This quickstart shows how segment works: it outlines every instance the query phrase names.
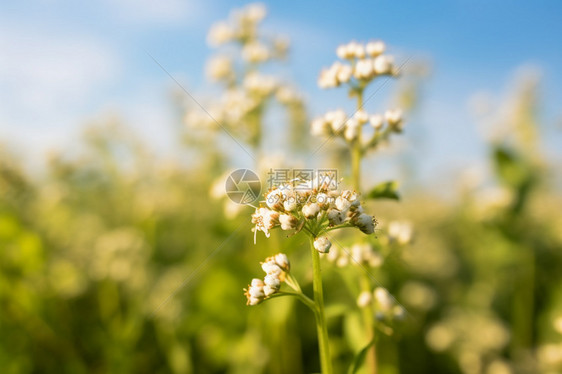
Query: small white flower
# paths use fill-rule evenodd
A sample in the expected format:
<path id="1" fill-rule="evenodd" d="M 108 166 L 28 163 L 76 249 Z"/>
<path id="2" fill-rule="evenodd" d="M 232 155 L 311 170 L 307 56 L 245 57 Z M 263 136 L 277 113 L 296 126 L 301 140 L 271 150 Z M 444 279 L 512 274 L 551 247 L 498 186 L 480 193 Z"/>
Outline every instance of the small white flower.
<path id="1" fill-rule="evenodd" d="M 287 273 L 290 269 L 290 263 L 288 258 L 286 254 L 282 253 L 278 253 L 280 254 L 277 254 L 273 257 L 276 264 Z"/>
<path id="2" fill-rule="evenodd" d="M 223 21 L 224 22 L 218 22 L 212 25 L 207 38 L 208 43 L 212 46 L 217 46 L 231 41 L 234 37 L 234 31 L 227 23 Z"/>
<path id="3" fill-rule="evenodd" d="M 369 118 L 368 115 L 365 110 L 361 109 L 360 109 L 355 112 L 354 117 L 360 124 L 364 124 L 367 123 Z"/>
<path id="4" fill-rule="evenodd" d="M 247 19 L 254 22 L 258 22 L 262 21 L 265 17 L 267 12 L 265 7 L 263 4 L 259 3 L 254 3 L 248 5 L 245 10 L 245 14 Z"/>
<path id="5" fill-rule="evenodd" d="M 217 81 L 225 79 L 229 77 L 233 74 L 232 60 L 228 57 L 224 56 L 216 56 L 207 62 L 206 70 L 207 76 L 211 79 Z"/>
<path id="6" fill-rule="evenodd" d="M 350 118 L 346 123 L 344 134 L 344 138 L 349 142 L 353 141 L 358 137 L 361 126 L 359 122 L 354 118 Z"/>
<path id="7" fill-rule="evenodd" d="M 291 195 L 292 196 L 287 196 L 287 198 L 283 203 L 284 210 L 288 212 L 292 212 L 292 211 L 296 210 L 297 206 L 297 199 L 296 197 Z"/>
<path id="8" fill-rule="evenodd" d="M 341 196 L 338 196 L 336 199 L 335 204 L 337 209 L 342 212 L 347 212 L 347 211 L 351 206 L 351 202 Z"/>
<path id="9" fill-rule="evenodd" d="M 351 66 L 346 64 L 340 67 L 337 72 L 336 77 L 337 75 L 337 80 L 341 83 L 345 83 L 349 82 L 353 74 L 353 70 Z"/>
<path id="10" fill-rule="evenodd" d="M 375 57 L 384 53 L 385 49 L 385 44 L 381 41 L 372 41 L 367 43 L 366 48 L 366 52 L 369 56 L 374 57 Z"/>
<path id="11" fill-rule="evenodd" d="M 372 216 L 367 215 L 369 214 L 362 213 L 353 218 L 353 224 L 359 228 L 363 233 L 367 234 L 371 234 L 374 232 L 375 226 L 374 220 Z"/>
<path id="12" fill-rule="evenodd" d="M 264 283 L 262 279 L 254 278 L 251 282 L 251 287 L 263 287 L 264 285 Z"/>
<path id="13" fill-rule="evenodd" d="M 275 188 L 268 193 L 266 194 L 265 199 L 266 205 L 271 209 L 275 210 L 279 210 L 283 209 L 283 200 L 284 196 L 283 192 L 279 188 Z"/>
<path id="14" fill-rule="evenodd" d="M 399 109 L 396 109 L 392 110 L 388 110 L 385 112 L 385 116 L 386 120 L 389 124 L 391 126 L 399 130 L 401 129 L 401 125 L 403 120 L 403 114 L 401 110 Z"/>
<path id="15" fill-rule="evenodd" d="M 326 136 L 330 135 L 331 131 L 330 123 L 325 120 L 325 119 L 321 117 L 313 120 L 311 124 L 311 134 L 315 136 Z"/>
<path id="16" fill-rule="evenodd" d="M 257 63 L 266 61 L 270 56 L 269 51 L 266 46 L 258 42 L 252 42 L 247 44 L 243 46 L 242 54 L 243 58 L 248 62 Z"/>
<path id="17" fill-rule="evenodd" d="M 357 44 L 354 49 L 354 57 L 358 58 L 359 59 L 363 59 L 365 56 L 365 48 L 363 45 L 359 44 Z"/>
<path id="18" fill-rule="evenodd" d="M 255 241 L 255 236 L 257 233 L 257 231 L 262 231 L 269 239 L 269 230 L 273 228 L 278 222 L 279 217 L 279 213 L 273 211 L 266 208 L 257 208 L 255 212 L 252 216 L 252 221 L 255 225 L 252 231 L 254 231 L 254 243 Z"/>
<path id="19" fill-rule="evenodd" d="M 325 193 L 318 193 L 315 198 L 315 200 L 314 202 L 318 203 L 320 207 L 325 208 L 329 206 L 331 204 L 335 202 L 335 199 L 327 194 Z"/>
<path id="20" fill-rule="evenodd" d="M 378 304 L 380 308 L 384 311 L 388 311 L 392 308 L 394 304 L 394 300 L 393 298 L 388 291 L 388 290 L 382 287 L 377 287 L 374 291 L 374 297 Z"/>
<path id="21" fill-rule="evenodd" d="M 330 224 L 331 226 L 335 226 L 339 225 L 343 223 L 345 219 L 345 213 L 342 212 L 336 209 L 329 209 L 327 212 L 327 216 Z"/>
<path id="22" fill-rule="evenodd" d="M 294 216 L 290 214 L 280 214 L 279 219 L 281 229 L 286 231 L 287 230 L 291 230 L 296 228 L 298 223 L 298 219 Z"/>
<path id="23" fill-rule="evenodd" d="M 374 66 L 373 62 L 369 59 L 362 59 L 357 61 L 356 66 L 355 64 L 354 77 L 357 79 L 367 79 L 371 78 L 375 70 L 374 71 Z"/>
<path id="24" fill-rule="evenodd" d="M 333 64 L 331 68 L 323 69 L 321 72 L 318 80 L 318 84 L 320 88 L 329 88 L 338 87 L 339 83 L 337 76 L 339 68 L 337 67 L 340 65 Z"/>
<path id="25" fill-rule="evenodd" d="M 347 45 L 341 45 L 337 47 L 336 52 L 337 56 L 342 59 L 347 59 L 352 57 L 353 55 L 349 50 Z"/>
<path id="26" fill-rule="evenodd" d="M 264 292 L 264 282 L 260 279 L 256 278 L 252 280 L 251 284 L 246 291 L 245 295 L 247 298 L 247 305 L 256 305 L 263 301 L 264 297 L 266 296 Z"/>
<path id="27" fill-rule="evenodd" d="M 384 120 L 382 115 L 379 114 L 375 114 L 370 116 L 369 121 L 370 125 L 376 130 L 380 130 L 382 128 Z"/>
<path id="28" fill-rule="evenodd" d="M 257 305 L 263 301 L 263 299 L 261 298 L 248 297 L 247 301 L 247 305 L 253 306 Z"/>
<path id="29" fill-rule="evenodd" d="M 330 248 L 332 244 L 326 236 L 320 236 L 322 237 L 317 237 L 314 241 L 313 245 L 316 250 L 321 253 L 328 253 Z"/>
<path id="30" fill-rule="evenodd" d="M 268 286 L 274 289 L 278 290 L 280 287 L 281 282 L 280 281 L 279 277 L 277 275 L 269 274 L 265 276 L 264 281 L 265 286 Z"/>
<path id="31" fill-rule="evenodd" d="M 262 264 L 262 268 L 264 272 L 268 275 L 272 275 L 276 277 L 277 277 L 281 274 L 282 270 L 280 266 L 278 265 L 273 261 L 267 261 L 263 263 Z"/>
<path id="32" fill-rule="evenodd" d="M 371 292 L 367 291 L 362 291 L 358 297 L 357 302 L 358 307 L 363 308 L 370 304 L 372 300 L 372 297 Z"/>
<path id="33" fill-rule="evenodd" d="M 268 285 L 265 285 L 263 289 L 264 295 L 267 297 L 273 294 L 274 294 L 279 290 Z"/>
<path id="34" fill-rule="evenodd" d="M 318 213 L 319 213 L 320 209 L 319 205 L 316 203 L 308 203 L 303 206 L 302 211 L 305 217 L 309 219 L 315 218 Z"/>
<path id="35" fill-rule="evenodd" d="M 346 113 L 343 110 L 339 109 L 337 110 L 325 113 L 325 118 L 327 122 L 329 122 L 333 132 L 337 134 L 343 131 L 346 125 L 347 117 Z"/>
<path id="36" fill-rule="evenodd" d="M 382 55 L 379 56 L 378 56 L 372 60 L 372 66 L 374 70 L 374 74 L 375 73 L 379 75 L 382 75 L 391 73 L 393 65 L 391 60 L 393 59 L 388 56 Z"/>

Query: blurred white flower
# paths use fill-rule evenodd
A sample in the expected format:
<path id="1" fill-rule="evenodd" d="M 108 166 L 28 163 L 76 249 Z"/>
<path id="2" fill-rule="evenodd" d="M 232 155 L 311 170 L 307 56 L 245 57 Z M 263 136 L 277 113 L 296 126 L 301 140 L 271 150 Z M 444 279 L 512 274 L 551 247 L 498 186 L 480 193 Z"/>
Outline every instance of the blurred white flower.
<path id="1" fill-rule="evenodd" d="M 230 42 L 234 37 L 234 31 L 228 23 L 223 21 L 213 24 L 207 37 L 207 40 L 210 46 L 218 46 Z"/>
<path id="2" fill-rule="evenodd" d="M 315 238 L 315 239 L 313 244 L 315 249 L 319 252 L 322 253 L 328 253 L 332 244 L 327 237 L 323 236 Z"/>
<path id="3" fill-rule="evenodd" d="M 366 45 L 365 49 L 367 54 L 372 57 L 375 57 L 384 53 L 385 49 L 385 44 L 381 41 L 371 41 L 366 44 Z"/>
<path id="4" fill-rule="evenodd" d="M 214 57 L 208 61 L 206 68 L 206 73 L 208 77 L 212 80 L 216 81 L 225 80 L 233 76 L 233 70 L 232 61 L 229 57 L 220 55 Z"/>

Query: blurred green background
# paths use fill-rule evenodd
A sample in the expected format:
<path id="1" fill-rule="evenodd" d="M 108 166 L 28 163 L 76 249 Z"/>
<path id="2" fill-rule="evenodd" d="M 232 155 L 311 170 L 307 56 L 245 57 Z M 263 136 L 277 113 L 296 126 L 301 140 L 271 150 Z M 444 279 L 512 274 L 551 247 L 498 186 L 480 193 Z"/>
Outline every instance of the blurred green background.
<path id="1" fill-rule="evenodd" d="M 185 116 L 198 107 L 178 89 L 166 98 L 179 116 L 166 124 L 180 142 L 172 157 L 162 158 L 149 141 L 118 116 L 106 116 L 84 127 L 81 136 L 74 138 L 72 150 L 51 151 L 41 162 L 32 162 L 7 141 L 0 151 L 0 373 L 310 373 L 320 371 L 312 314 L 296 301 L 283 297 L 255 307 L 246 306 L 242 289 L 261 272 L 258 262 L 277 252 L 287 253 L 306 293 L 311 291 L 311 273 L 306 238 L 275 231 L 268 241 L 261 235 L 254 246 L 250 218 L 253 208 L 234 205 L 225 198 L 222 185 L 233 165 L 232 149 L 239 147 L 219 129 L 181 122 L 205 122 L 205 117 Z M 478 147 L 481 167 L 438 176 L 422 183 L 415 173 L 422 154 L 404 156 L 405 143 L 382 153 L 382 161 L 392 158 L 401 184 L 400 201 L 376 200 L 366 203 L 380 222 L 380 230 L 371 245 L 385 258 L 382 265 L 371 270 L 378 283 L 386 287 L 407 310 L 404 320 L 381 325 L 378 347 L 380 374 L 405 373 L 562 373 L 562 226 L 559 163 L 544 152 L 541 77 L 528 72 L 517 75 L 501 103 L 479 98 L 475 123 L 486 128 Z M 323 142 L 309 137 L 308 102 L 297 86 L 281 72 L 277 76 L 291 94 L 267 93 L 253 109 L 235 121 L 225 117 L 224 124 L 256 158 L 250 166 L 265 182 L 269 168 L 307 166 L 311 153 Z M 342 267 L 323 261 L 327 310 L 336 373 L 344 372 L 364 343 L 355 299 L 357 267 Z M 409 114 L 405 138 L 424 107 L 424 86 L 431 78 L 427 61 L 412 62 L 391 96 Z M 336 142 L 329 142 L 314 159 L 314 166 L 335 167 L 348 185 L 347 155 Z M 273 117 L 279 123 L 285 146 L 282 158 L 268 152 L 267 141 L 279 134 L 264 124 Z M 414 238 L 398 244 L 389 231 L 391 221 L 406 221 L 413 226 Z M 384 162 L 364 162 L 365 179 L 376 183 Z M 216 92 L 227 92 L 233 87 L 226 84 Z"/>

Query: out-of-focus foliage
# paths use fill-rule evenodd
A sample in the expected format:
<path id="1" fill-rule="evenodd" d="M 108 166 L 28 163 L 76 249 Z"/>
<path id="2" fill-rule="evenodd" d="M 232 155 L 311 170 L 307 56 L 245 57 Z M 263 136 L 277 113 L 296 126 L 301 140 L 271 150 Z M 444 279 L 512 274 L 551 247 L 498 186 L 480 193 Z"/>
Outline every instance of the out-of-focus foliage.
<path id="1" fill-rule="evenodd" d="M 30 172 L 4 148 L 0 156 L 0 373 L 309 373 L 319 371 L 313 316 L 299 303 L 284 297 L 253 308 L 246 307 L 242 289 L 254 275 L 257 262 L 281 250 L 290 256 L 296 274 L 310 282 L 307 244 L 273 231 L 271 240 L 254 245 L 250 227 L 251 208 L 239 207 L 234 216 L 210 195 L 213 186 L 220 191 L 220 177 L 227 166 L 222 157 L 187 163 L 164 161 L 150 153 L 150 147 L 132 136 L 127 127 L 115 121 L 91 127 L 83 136 L 79 155 L 52 154 L 41 172 Z M 392 329 L 382 326 L 378 344 L 380 373 L 562 373 L 562 198 L 551 185 L 551 165 L 541 157 L 535 80 L 520 85 L 500 118 L 510 131 L 488 142 L 490 179 L 463 184 L 455 201 L 445 201 L 430 187 L 414 194 L 401 193 L 401 202 L 378 200 L 370 201 L 381 220 L 383 234 L 373 246 L 385 256 L 384 264 L 372 271 L 378 282 L 387 287 L 407 311 L 401 324 Z M 345 291 L 353 269 L 337 272 L 338 263 L 349 260 L 334 257 L 334 266 L 326 266 L 326 300 L 334 302 L 328 313 L 335 367 L 341 373 L 364 346 L 357 311 Z M 413 243 L 407 244 L 412 233 L 400 223 L 390 224 L 391 218 L 410 220 L 416 228 Z M 395 188 L 374 195 L 393 197 Z"/>

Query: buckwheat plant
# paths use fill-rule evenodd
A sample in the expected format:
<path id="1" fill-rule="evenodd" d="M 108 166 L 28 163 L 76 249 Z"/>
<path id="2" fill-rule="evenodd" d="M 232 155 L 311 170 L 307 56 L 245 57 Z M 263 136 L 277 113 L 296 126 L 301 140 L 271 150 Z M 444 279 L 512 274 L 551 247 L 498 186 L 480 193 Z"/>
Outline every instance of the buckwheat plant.
<path id="1" fill-rule="evenodd" d="M 282 105 L 287 113 L 292 128 L 299 127 L 299 123 L 305 121 L 304 101 L 293 86 L 274 75 L 260 71 L 266 65 L 286 59 L 289 46 L 288 40 L 280 36 L 268 36 L 259 28 L 267 13 L 264 4 L 254 3 L 232 12 L 227 20 L 215 23 L 210 29 L 207 39 L 209 45 L 217 49 L 217 53 L 207 62 L 206 74 L 209 79 L 221 86 L 222 92 L 217 99 L 205 105 L 206 111 L 195 108 L 188 108 L 184 120 L 189 129 L 210 130 L 210 134 L 218 134 L 224 129 L 253 148 L 256 153 L 260 152 L 264 116 L 268 107 L 274 102 Z M 189 135 L 194 136 L 193 131 L 189 131 Z M 209 134 L 209 130 L 202 133 Z"/>
<path id="2" fill-rule="evenodd" d="M 311 127 L 311 133 L 316 136 L 343 139 L 349 149 L 351 162 L 350 167 L 354 190 L 361 193 L 361 161 L 369 151 L 373 151 L 382 143 L 387 141 L 392 134 L 402 133 L 403 127 L 403 114 L 401 109 L 395 108 L 388 110 L 383 114 L 369 113 L 364 109 L 364 95 L 368 87 L 378 78 L 394 78 L 400 76 L 393 57 L 385 54 L 386 46 L 382 41 L 371 41 L 365 44 L 353 41 L 337 48 L 336 53 L 340 60 L 335 62 L 328 68 L 322 70 L 317 84 L 323 89 L 334 88 L 342 86 L 347 89 L 350 97 L 356 99 L 356 110 L 350 117 L 341 109 L 333 110 L 313 120 Z M 402 319 L 406 311 L 397 304 L 393 296 L 384 288 L 373 289 L 369 268 L 380 267 L 383 261 L 382 255 L 374 249 L 371 244 L 362 240 L 352 245 L 350 250 L 343 248 L 326 257 L 341 266 L 345 266 L 350 263 L 360 265 L 364 271 L 360 280 L 361 292 L 357 298 L 357 305 L 361 308 L 364 328 L 367 333 L 366 362 L 369 373 L 377 373 L 377 368 L 375 323 Z M 389 226 L 386 241 L 388 245 L 392 243 L 407 244 L 411 237 L 411 227 L 394 223 Z M 396 182 L 388 182 L 375 187 L 365 196 L 369 198 L 389 197 L 397 198 L 395 190 Z M 379 324 L 378 329 L 382 331 L 385 325 Z"/>
<path id="3" fill-rule="evenodd" d="M 252 217 L 254 242 L 259 231 L 269 238 L 271 230 L 278 229 L 309 236 L 313 273 L 313 299 L 304 294 L 298 282 L 290 273 L 289 261 L 286 255 L 280 254 L 268 258 L 261 265 L 266 274 L 264 279 L 254 279 L 245 291 L 248 305 L 256 305 L 273 297 L 286 296 L 295 296 L 315 313 L 322 372 L 328 374 L 333 373 L 330 355 L 328 334 L 324 307 L 320 255 L 329 252 L 332 245 L 326 234 L 331 231 L 346 228 L 356 228 L 366 234 L 371 234 L 375 231 L 376 222 L 374 218 L 364 212 L 357 193 L 350 190 L 338 191 L 336 184 L 331 177 L 328 182 L 320 175 L 310 181 L 296 180 L 273 187 L 265 195 L 265 199 L 255 211 Z M 293 291 L 281 290 L 281 283 L 286 283 Z"/>

